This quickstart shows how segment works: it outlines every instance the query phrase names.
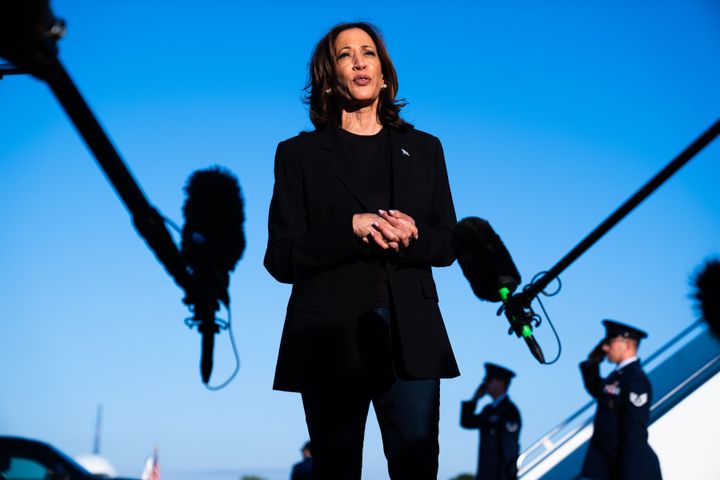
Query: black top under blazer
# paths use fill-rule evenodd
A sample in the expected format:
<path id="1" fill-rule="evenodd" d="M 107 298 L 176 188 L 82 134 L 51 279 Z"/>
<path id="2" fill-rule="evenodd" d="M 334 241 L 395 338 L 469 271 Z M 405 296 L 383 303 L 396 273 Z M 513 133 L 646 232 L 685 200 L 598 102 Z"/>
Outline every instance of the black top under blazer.
<path id="1" fill-rule="evenodd" d="M 320 130 L 306 132 L 278 144 L 275 160 L 275 181 L 269 214 L 269 235 L 264 264 L 275 280 L 293 285 L 280 345 L 274 383 L 276 390 L 300 391 L 362 376 L 361 354 L 358 347 L 358 318 L 373 308 L 378 259 L 383 257 L 395 319 L 392 326 L 394 347 L 407 375 L 414 378 L 448 378 L 458 376 L 459 372 L 438 306 L 438 296 L 430 267 L 450 266 L 455 258 L 451 244 L 452 233 L 456 220 L 441 143 L 436 137 L 414 129 L 403 132 L 389 129 L 392 181 L 391 207 L 414 217 L 420 237 L 398 253 L 378 252 L 353 234 L 352 217 L 358 213 L 373 212 L 386 207 L 373 204 L 344 144 L 339 139 L 339 126 L 332 125 Z"/>

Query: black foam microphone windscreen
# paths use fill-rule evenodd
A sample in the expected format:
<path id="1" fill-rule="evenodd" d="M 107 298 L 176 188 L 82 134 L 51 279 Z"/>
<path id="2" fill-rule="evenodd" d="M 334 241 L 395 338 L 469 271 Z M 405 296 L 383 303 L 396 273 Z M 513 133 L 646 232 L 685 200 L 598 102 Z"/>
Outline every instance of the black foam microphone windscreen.
<path id="1" fill-rule="evenodd" d="M 482 300 L 493 302 L 501 301 L 499 290 L 503 287 L 507 288 L 511 294 L 521 282 L 521 277 L 506 247 L 489 222 L 478 217 L 466 217 L 455 226 L 453 237 L 453 247 L 464 275 L 468 280 L 475 295 Z"/>
<path id="2" fill-rule="evenodd" d="M 716 337 L 720 338 L 720 260 L 714 259 L 706 262 L 701 269 L 695 276 L 693 281 L 695 289 L 693 296 L 697 302 L 696 307 L 701 317 L 707 324 Z"/>
<path id="3" fill-rule="evenodd" d="M 193 270 L 204 268 L 204 264 L 209 261 L 214 269 L 226 273 L 233 270 L 245 250 L 245 238 L 243 228 L 244 218 L 243 203 L 240 187 L 236 178 L 228 171 L 219 167 L 213 167 L 208 169 L 195 171 L 189 179 L 185 188 L 187 198 L 183 206 L 185 224 L 183 228 L 181 248 L 184 256 Z"/>

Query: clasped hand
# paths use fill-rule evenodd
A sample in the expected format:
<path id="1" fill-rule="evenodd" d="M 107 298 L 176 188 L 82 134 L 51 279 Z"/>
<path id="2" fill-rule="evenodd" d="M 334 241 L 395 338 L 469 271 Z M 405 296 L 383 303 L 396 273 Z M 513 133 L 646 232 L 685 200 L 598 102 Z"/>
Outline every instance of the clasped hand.
<path id="1" fill-rule="evenodd" d="M 402 248 L 407 248 L 412 240 L 418 239 L 418 230 L 412 217 L 397 210 L 379 210 L 377 214 L 370 213 L 354 214 L 352 221 L 354 234 L 366 244 L 374 243 L 384 250 L 391 249 L 397 252 Z"/>

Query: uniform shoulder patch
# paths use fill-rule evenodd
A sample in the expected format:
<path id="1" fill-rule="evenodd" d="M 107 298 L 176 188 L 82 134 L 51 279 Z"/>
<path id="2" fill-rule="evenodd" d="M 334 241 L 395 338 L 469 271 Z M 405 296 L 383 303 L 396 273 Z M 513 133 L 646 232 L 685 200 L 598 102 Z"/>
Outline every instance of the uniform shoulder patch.
<path id="1" fill-rule="evenodd" d="M 647 403 L 648 399 L 648 394 L 646 393 L 638 394 L 636 393 L 631 391 L 629 394 L 629 399 L 632 404 L 637 407 L 641 407 Z"/>

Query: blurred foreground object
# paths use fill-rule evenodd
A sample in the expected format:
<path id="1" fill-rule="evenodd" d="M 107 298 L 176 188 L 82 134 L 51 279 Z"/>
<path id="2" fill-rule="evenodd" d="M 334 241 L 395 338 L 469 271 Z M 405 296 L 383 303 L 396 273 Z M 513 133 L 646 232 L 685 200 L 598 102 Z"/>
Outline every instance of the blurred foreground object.
<path id="1" fill-rule="evenodd" d="M 17 437 L 0 436 L 0 478 L 9 480 L 48 479 L 79 480 L 96 480 L 100 478 L 89 471 L 66 455 L 49 444 L 35 440 Z M 134 480 L 107 476 L 101 478 L 119 480 Z"/>
<path id="2" fill-rule="evenodd" d="M 150 204 L 100 124 L 58 58 L 57 42 L 66 32 L 65 23 L 54 16 L 47 0 L 6 0 L 0 6 L 0 56 L 12 63 L 0 66 L 0 78 L 5 74 L 28 73 L 47 83 L 94 155 L 99 165 L 129 211 L 136 229 L 174 280 L 185 292 L 184 302 L 191 307 L 202 338 L 203 351 L 201 366 L 203 382 L 208 384 L 212 368 L 212 352 L 215 333 L 219 332 L 215 316 L 219 301 L 229 307 L 229 271 L 233 270 L 245 247 L 242 231 L 242 202 L 236 180 L 229 174 L 216 170 L 216 174 L 199 174 L 203 178 L 212 177 L 219 181 L 213 186 L 228 185 L 231 199 L 227 207 L 211 201 L 211 208 L 226 213 L 231 222 L 228 226 L 219 226 L 219 222 L 206 232 L 193 230 L 190 237 L 209 239 L 212 245 L 208 246 L 200 242 L 182 255 L 166 227 L 165 218 Z M 192 188 L 201 197 L 211 198 L 214 193 L 202 188 Z M 200 208 L 200 212 L 213 216 L 212 210 Z"/>
<path id="3" fill-rule="evenodd" d="M 702 318 L 717 338 L 720 338 L 720 260 L 716 259 L 712 259 L 705 262 L 701 269 L 694 277 L 692 281 L 695 288 L 693 296 L 696 301 L 696 308 Z"/>
<path id="4" fill-rule="evenodd" d="M 194 314 L 193 320 L 202 336 L 201 373 L 205 385 L 209 382 L 213 364 L 214 335 L 219 332 L 222 325 L 215 317 L 215 313 L 219 308 L 221 303 L 229 310 L 229 273 L 234 270 L 245 249 L 245 238 L 243 230 L 244 217 L 243 204 L 240 187 L 236 178 L 228 171 L 219 167 L 195 171 L 188 180 L 185 190 L 187 197 L 183 207 L 185 222 L 182 232 L 182 255 L 188 265 L 197 288 L 189 292 L 183 302 L 191 306 Z"/>

